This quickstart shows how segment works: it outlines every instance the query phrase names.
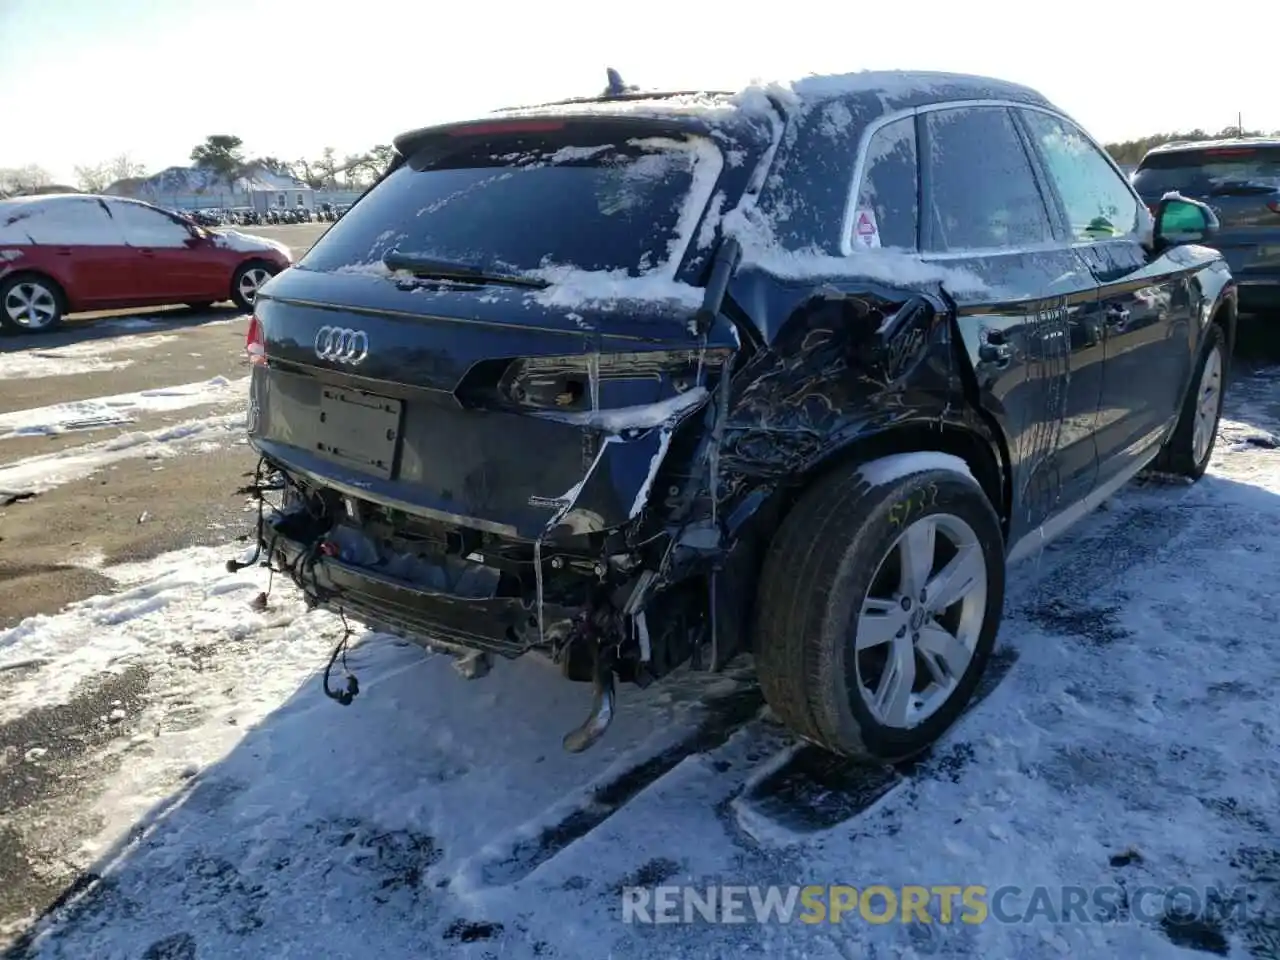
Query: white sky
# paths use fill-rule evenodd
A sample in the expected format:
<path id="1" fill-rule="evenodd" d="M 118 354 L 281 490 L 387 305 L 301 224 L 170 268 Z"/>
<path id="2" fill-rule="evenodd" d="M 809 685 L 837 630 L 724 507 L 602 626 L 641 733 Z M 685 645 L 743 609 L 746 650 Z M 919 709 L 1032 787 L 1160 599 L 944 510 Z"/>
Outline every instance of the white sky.
<path id="1" fill-rule="evenodd" d="M 1235 123 L 1238 110 L 1249 128 L 1280 129 L 1274 59 L 1246 41 L 1237 57 L 1202 43 L 1194 29 L 1179 24 L 1175 9 L 1136 2 L 1085 0 L 1052 6 L 994 0 L 851 3 L 799 1 L 760 5 L 661 0 L 633 3 L 546 0 L 536 3 L 430 0 L 344 0 L 0 0 L 0 101 L 10 119 L 0 140 L 0 167 L 40 163 L 60 181 L 73 181 L 73 168 L 128 151 L 152 171 L 187 162 L 190 149 L 212 132 L 240 135 L 250 155 L 317 156 L 326 145 L 342 154 L 361 151 L 406 129 L 511 105 L 600 92 L 608 65 L 642 88 L 737 88 L 751 81 L 874 68 L 935 69 L 986 74 L 1034 86 L 1105 141 L 1198 126 L 1213 131 Z"/>

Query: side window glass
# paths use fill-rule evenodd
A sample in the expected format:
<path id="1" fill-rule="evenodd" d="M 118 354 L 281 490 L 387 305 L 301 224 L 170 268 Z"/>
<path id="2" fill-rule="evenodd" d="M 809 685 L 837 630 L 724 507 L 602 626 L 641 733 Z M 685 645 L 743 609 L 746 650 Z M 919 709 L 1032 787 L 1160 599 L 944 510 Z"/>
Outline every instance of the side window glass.
<path id="1" fill-rule="evenodd" d="M 1092 241 L 1130 234 L 1138 226 L 1139 204 L 1129 187 L 1098 149 L 1074 126 L 1054 116 L 1037 111 L 1023 109 L 1022 113 L 1062 201 L 1073 238 L 1077 241 Z"/>
<path id="2" fill-rule="evenodd" d="M 917 178 L 917 150 L 914 117 L 906 117 L 887 124 L 876 132 L 868 143 L 852 226 L 851 245 L 854 249 L 879 246 L 915 251 L 917 242 L 918 201 Z"/>
<path id="3" fill-rule="evenodd" d="M 925 114 L 929 138 L 930 208 L 928 212 L 932 228 L 932 249 L 939 252 L 1009 248 L 1045 243 L 1052 239 L 1052 231 L 1045 203 L 1011 116 L 1004 107 L 954 107 Z"/>
<path id="4" fill-rule="evenodd" d="M 109 201 L 111 214 L 124 235 L 126 244 L 136 247 L 174 248 L 186 246 L 192 235 L 185 226 L 160 212 L 144 205 L 135 203 Z"/>
<path id="5" fill-rule="evenodd" d="M 7 238 L 11 233 L 17 242 L 28 242 L 41 245 L 78 246 L 118 246 L 124 243 L 120 232 L 97 201 L 78 199 L 48 200 L 30 211 L 30 215 L 15 220 L 8 230 L 0 231 Z"/>

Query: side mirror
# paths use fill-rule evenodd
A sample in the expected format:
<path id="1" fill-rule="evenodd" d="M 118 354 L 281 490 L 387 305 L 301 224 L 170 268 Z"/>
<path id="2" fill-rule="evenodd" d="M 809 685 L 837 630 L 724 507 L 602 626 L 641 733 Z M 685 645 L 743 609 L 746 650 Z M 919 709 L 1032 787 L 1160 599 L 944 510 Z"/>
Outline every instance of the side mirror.
<path id="1" fill-rule="evenodd" d="M 1154 239 L 1159 250 L 1182 244 L 1204 244 L 1215 236 L 1219 227 L 1218 219 L 1210 207 L 1200 202 L 1176 195 L 1163 197 L 1155 211 Z"/>

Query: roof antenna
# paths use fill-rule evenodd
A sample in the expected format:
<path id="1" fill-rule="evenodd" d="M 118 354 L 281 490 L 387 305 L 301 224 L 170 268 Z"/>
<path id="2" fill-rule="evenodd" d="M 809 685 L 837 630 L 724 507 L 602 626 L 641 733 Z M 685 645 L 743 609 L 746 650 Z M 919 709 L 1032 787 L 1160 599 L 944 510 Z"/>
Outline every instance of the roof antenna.
<path id="1" fill-rule="evenodd" d="M 610 67 L 606 68 L 608 85 L 603 95 L 605 97 L 610 97 L 621 96 L 628 92 L 638 91 L 638 87 L 626 84 L 621 77 L 620 73 L 615 69 Z"/>

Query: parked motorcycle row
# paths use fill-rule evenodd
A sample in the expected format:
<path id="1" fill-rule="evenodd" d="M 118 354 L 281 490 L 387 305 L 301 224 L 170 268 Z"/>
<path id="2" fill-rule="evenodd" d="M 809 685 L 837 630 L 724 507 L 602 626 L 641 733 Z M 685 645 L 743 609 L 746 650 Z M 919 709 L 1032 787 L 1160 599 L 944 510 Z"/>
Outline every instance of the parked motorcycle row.
<path id="1" fill-rule="evenodd" d="M 246 208 L 210 208 L 186 211 L 187 215 L 201 225 L 211 227 L 222 226 L 271 225 L 294 224 L 314 222 L 334 222 L 345 213 L 349 205 L 323 202 L 314 210 L 303 208 L 272 208 L 264 212 Z"/>

